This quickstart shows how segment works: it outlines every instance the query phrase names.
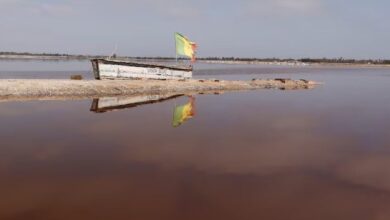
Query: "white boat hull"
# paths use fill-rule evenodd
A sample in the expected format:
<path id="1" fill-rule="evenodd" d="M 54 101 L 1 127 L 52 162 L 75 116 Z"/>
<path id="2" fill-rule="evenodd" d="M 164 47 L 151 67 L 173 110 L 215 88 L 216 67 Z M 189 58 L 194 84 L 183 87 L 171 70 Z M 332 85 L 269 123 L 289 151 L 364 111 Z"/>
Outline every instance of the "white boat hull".
<path id="1" fill-rule="evenodd" d="M 92 60 L 93 69 L 94 73 L 96 79 L 137 79 L 141 78 L 154 79 L 187 79 L 192 78 L 192 68 L 188 68 L 169 66 L 150 64 L 130 62 L 119 61 L 115 61 L 100 59 Z"/>

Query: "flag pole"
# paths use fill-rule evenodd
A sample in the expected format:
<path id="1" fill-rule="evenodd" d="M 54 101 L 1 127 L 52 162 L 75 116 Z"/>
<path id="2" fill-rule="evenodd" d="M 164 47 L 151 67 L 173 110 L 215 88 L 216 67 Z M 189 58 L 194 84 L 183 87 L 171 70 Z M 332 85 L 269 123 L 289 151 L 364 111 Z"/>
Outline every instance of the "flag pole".
<path id="1" fill-rule="evenodd" d="M 176 37 L 176 33 L 174 33 L 174 39 L 175 47 L 175 51 L 176 63 L 176 65 L 178 61 L 177 48 Z"/>

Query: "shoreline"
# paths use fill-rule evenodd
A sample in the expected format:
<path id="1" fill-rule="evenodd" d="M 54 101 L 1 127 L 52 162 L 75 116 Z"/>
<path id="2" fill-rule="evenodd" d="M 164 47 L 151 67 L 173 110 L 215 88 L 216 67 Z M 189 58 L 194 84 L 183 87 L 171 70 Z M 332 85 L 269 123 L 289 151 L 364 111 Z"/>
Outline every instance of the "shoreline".
<path id="1" fill-rule="evenodd" d="M 300 67 L 361 67 L 366 68 L 371 67 L 390 68 L 390 64 L 361 63 L 348 63 L 326 62 L 303 62 L 298 60 L 284 61 L 273 61 L 255 60 L 251 61 L 241 60 L 219 60 L 203 58 L 199 58 L 197 62 L 201 63 L 214 64 L 241 65 L 264 65 L 277 66 Z M 90 59 L 107 58 L 103 56 L 77 55 L 58 55 L 54 56 L 46 55 L 0 55 L 0 60 L 9 61 L 75 61 L 89 61 Z M 175 61 L 175 58 L 144 57 L 146 58 L 132 57 L 117 57 L 117 59 L 140 61 L 166 62 Z"/>
<path id="2" fill-rule="evenodd" d="M 216 64 L 238 65 L 265 65 L 274 66 L 295 67 L 346 67 L 344 68 L 351 67 L 356 67 L 369 68 L 369 67 L 373 68 L 377 67 L 384 68 L 390 68 L 390 64 L 368 64 L 346 63 L 315 63 L 293 62 L 276 62 L 254 61 L 223 61 L 203 60 L 197 61 L 201 63 Z"/>
<path id="3" fill-rule="evenodd" d="M 213 80 L 196 80 L 194 79 L 182 81 L 174 80 L 99 80 L 63 80 L 41 79 L 8 79 L 6 80 L 0 80 L 0 101 L 53 100 L 67 100 L 123 96 L 145 95 L 168 94 L 185 94 L 208 93 L 215 93 L 231 91 L 238 91 L 266 89 L 295 90 L 311 89 L 320 84 L 314 81 L 300 80 L 278 79 L 254 79 L 250 81 L 235 81 Z"/>

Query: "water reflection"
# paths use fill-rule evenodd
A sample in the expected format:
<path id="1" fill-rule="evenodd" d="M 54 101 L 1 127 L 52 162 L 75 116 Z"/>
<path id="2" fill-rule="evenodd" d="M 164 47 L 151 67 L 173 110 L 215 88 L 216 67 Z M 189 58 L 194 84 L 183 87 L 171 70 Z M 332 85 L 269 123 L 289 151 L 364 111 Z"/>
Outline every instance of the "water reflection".
<path id="1" fill-rule="evenodd" d="M 191 96 L 189 96 L 189 100 L 187 104 L 176 106 L 174 110 L 173 121 L 172 123 L 173 127 L 177 127 L 179 126 L 188 120 L 195 116 L 195 97 Z"/>
<path id="2" fill-rule="evenodd" d="M 112 111 L 132 108 L 143 105 L 158 103 L 174 99 L 183 96 L 182 94 L 176 94 L 174 95 L 144 95 L 128 97 L 108 97 L 98 98 L 93 100 L 91 106 L 90 111 L 97 113 L 104 113 Z M 181 105 L 177 105 L 175 101 L 175 106 L 173 112 L 172 127 L 178 127 L 187 121 L 195 116 L 195 96 L 188 96 L 188 103 Z"/>
<path id="3" fill-rule="evenodd" d="M 319 80 L 327 82 L 326 86 L 312 91 L 305 90 L 284 92 L 277 90 L 266 90 L 228 94 L 221 96 L 205 95 L 196 99 L 196 117 L 179 129 L 171 127 L 175 101 L 178 107 L 192 100 L 186 96 L 179 98 L 109 114 L 92 114 L 85 110 L 91 106 L 90 101 L 1 103 L 0 150 L 0 219 L 80 220 L 115 219 L 225 219 L 295 219 L 304 220 L 341 219 L 345 220 L 390 219 L 390 113 L 390 81 L 385 79 L 383 74 L 389 74 L 389 70 L 372 70 L 374 71 L 336 72 L 311 75 Z M 122 107 L 139 106 L 143 99 L 128 102 L 129 97 L 122 97 L 110 102 L 105 98 L 95 100 L 94 109 L 102 112 L 116 109 L 112 103 Z M 248 75 L 240 76 L 231 77 L 253 77 Z"/>
<path id="4" fill-rule="evenodd" d="M 390 176 L 387 168 L 390 164 L 389 102 L 384 102 L 386 96 L 379 100 L 381 105 L 360 105 L 360 100 L 353 101 L 355 112 L 339 111 L 340 107 L 350 106 L 351 103 L 324 102 L 319 106 L 310 105 L 312 92 L 304 91 L 289 93 L 274 90 L 262 92 L 230 93 L 222 96 L 204 95 L 196 100 L 196 113 L 199 117 L 179 129 L 170 128 L 174 106 L 194 105 L 196 98 L 184 97 L 128 110 L 118 111 L 112 114 L 91 114 L 84 109 L 92 103 L 83 101 L 65 102 L 50 102 L 2 103 L 0 109 L 2 118 L 0 156 L 0 211 L 0 219 L 57 219 L 61 220 L 130 219 L 296 219 L 304 220 L 319 219 L 389 219 L 390 189 Z M 115 107 L 149 103 L 152 98 L 133 97 L 95 99 L 94 108 L 107 111 Z M 314 101 L 322 97 L 315 95 Z M 374 118 L 371 112 L 377 112 Z"/>
<path id="5" fill-rule="evenodd" d="M 92 112 L 101 113 L 118 110 L 131 108 L 143 105 L 156 103 L 161 102 L 163 102 L 169 100 L 182 96 L 182 94 L 169 95 L 163 94 L 159 94 L 161 95 L 144 95 L 128 97 L 106 97 L 94 99 L 92 102 L 91 108 L 90 109 Z"/>

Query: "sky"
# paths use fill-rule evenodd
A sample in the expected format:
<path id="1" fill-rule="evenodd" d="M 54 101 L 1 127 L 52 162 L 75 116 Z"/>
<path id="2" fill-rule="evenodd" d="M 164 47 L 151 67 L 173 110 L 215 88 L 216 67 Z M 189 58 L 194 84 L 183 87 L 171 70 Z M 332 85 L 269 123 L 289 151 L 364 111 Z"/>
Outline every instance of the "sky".
<path id="1" fill-rule="evenodd" d="M 237 0 L 105 0 L 0 0 L 0 51 L 36 52 L 103 55 L 111 54 L 117 44 L 117 55 L 130 56 L 175 56 L 173 32 L 179 32 L 198 43 L 198 57 L 215 56 L 301 58 L 305 57 L 320 58 L 324 57 L 333 58 L 341 57 L 363 59 L 369 58 L 380 59 L 390 59 L 390 12 L 390 1 L 384 0 Z"/>

